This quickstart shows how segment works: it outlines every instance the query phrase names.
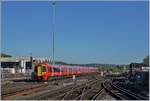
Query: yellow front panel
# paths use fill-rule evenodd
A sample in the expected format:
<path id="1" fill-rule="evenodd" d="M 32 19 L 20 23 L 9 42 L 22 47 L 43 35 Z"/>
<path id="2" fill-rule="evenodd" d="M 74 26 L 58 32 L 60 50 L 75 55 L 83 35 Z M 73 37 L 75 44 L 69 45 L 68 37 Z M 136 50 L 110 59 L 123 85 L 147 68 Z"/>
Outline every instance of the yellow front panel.
<path id="1" fill-rule="evenodd" d="M 41 68 L 42 67 L 38 66 L 38 76 L 42 76 L 42 73 Z"/>

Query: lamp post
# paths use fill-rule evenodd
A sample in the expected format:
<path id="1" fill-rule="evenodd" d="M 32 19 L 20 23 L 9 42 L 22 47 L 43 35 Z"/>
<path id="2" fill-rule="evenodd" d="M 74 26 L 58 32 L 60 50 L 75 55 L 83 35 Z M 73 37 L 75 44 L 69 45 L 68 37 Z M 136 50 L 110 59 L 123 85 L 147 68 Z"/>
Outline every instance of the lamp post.
<path id="1" fill-rule="evenodd" d="M 52 28 L 53 32 L 52 30 L 53 34 L 53 59 L 52 64 L 55 65 L 55 3 L 56 5 L 55 1 L 52 2 L 53 11 L 53 15 L 52 19 L 53 17 L 52 22 Z"/>

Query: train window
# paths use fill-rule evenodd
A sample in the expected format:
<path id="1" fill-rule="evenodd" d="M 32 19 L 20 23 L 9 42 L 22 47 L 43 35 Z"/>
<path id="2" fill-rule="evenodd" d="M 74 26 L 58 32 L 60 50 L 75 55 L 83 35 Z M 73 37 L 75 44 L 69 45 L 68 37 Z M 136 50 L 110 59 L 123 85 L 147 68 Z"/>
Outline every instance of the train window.
<path id="1" fill-rule="evenodd" d="M 67 72 L 69 72 L 69 68 L 67 68 Z"/>
<path id="2" fill-rule="evenodd" d="M 43 66 L 42 71 L 45 72 L 46 72 L 46 68 L 47 67 Z"/>
<path id="3" fill-rule="evenodd" d="M 64 70 L 65 69 L 61 68 L 61 72 L 64 72 Z"/>
<path id="4" fill-rule="evenodd" d="M 78 72 L 80 72 L 80 68 L 78 68 Z"/>
<path id="5" fill-rule="evenodd" d="M 34 67 L 34 72 L 37 72 L 37 66 Z"/>
<path id="6" fill-rule="evenodd" d="M 52 72 L 52 68 L 48 68 L 48 71 L 51 72 Z"/>
<path id="7" fill-rule="evenodd" d="M 71 73 L 72 72 L 72 68 L 69 68 L 69 72 Z"/>
<path id="8" fill-rule="evenodd" d="M 57 72 L 61 72 L 59 68 L 57 68 Z"/>
<path id="9" fill-rule="evenodd" d="M 53 68 L 54 72 L 57 72 L 57 68 Z"/>
<path id="10" fill-rule="evenodd" d="M 54 72 L 60 72 L 60 69 L 58 68 L 53 68 L 54 70 Z"/>

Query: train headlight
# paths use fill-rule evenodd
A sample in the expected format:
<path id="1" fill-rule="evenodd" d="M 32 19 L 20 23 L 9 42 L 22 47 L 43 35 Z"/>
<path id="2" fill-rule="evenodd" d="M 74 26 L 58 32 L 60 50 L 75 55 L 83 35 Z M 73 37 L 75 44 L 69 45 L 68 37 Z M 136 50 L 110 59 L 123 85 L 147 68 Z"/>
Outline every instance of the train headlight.
<path id="1" fill-rule="evenodd" d="M 42 72 L 42 75 L 46 74 L 46 72 Z"/>

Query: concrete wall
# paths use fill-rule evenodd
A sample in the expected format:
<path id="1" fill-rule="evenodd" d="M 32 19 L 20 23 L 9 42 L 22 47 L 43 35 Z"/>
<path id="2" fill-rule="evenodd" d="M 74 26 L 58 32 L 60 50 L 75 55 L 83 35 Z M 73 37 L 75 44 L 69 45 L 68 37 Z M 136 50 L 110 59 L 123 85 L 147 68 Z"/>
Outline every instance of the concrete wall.
<path id="1" fill-rule="evenodd" d="M 15 68 L 1 68 L 1 72 L 4 73 L 8 73 L 6 72 L 10 73 L 15 74 Z"/>

